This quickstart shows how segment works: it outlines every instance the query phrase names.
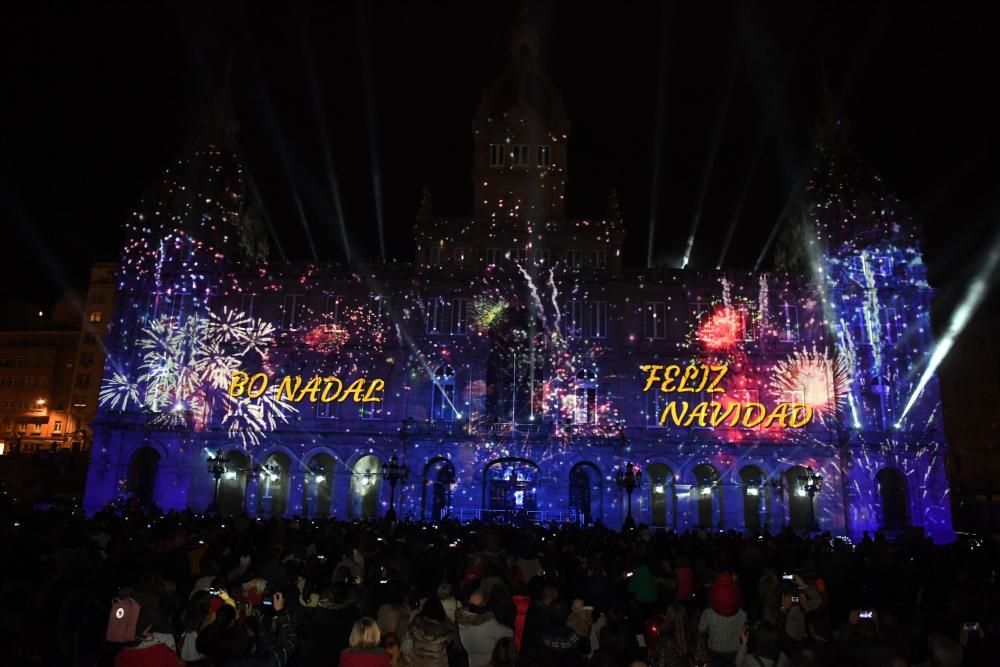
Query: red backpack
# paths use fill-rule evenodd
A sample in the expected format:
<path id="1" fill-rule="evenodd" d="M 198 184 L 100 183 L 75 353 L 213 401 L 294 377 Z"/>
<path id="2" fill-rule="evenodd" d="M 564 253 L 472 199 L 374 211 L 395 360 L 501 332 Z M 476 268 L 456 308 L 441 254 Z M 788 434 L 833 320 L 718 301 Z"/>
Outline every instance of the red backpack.
<path id="1" fill-rule="evenodd" d="M 140 605 L 131 596 L 121 599 L 113 599 L 108 622 L 106 639 L 110 642 L 119 643 L 129 643 L 136 640 L 136 631 L 140 609 Z"/>

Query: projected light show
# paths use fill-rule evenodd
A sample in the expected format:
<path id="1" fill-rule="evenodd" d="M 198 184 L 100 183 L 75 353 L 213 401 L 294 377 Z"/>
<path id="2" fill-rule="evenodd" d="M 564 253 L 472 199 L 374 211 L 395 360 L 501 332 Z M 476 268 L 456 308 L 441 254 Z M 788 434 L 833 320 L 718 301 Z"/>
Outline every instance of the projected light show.
<path id="1" fill-rule="evenodd" d="M 515 519 L 618 525 L 626 514 L 654 528 L 826 530 L 855 537 L 887 525 L 913 525 L 942 540 L 951 534 L 939 400 L 935 380 L 917 384 L 934 344 L 929 327 L 930 289 L 913 225 L 876 174 L 851 161 L 833 133 L 821 134 L 801 210 L 780 242 L 782 260 L 773 272 L 627 267 L 622 258 L 624 226 L 615 196 L 601 219 L 574 218 L 565 211 L 568 123 L 560 95 L 545 82 L 534 101 L 511 99 L 501 82 L 487 89 L 474 121 L 473 216 L 437 215 L 426 192 L 415 225 L 414 263 L 344 264 L 278 262 L 264 258 L 259 217 L 248 201 L 239 155 L 211 144 L 170 167 L 128 220 L 118 285 L 120 293 L 100 395 L 101 417 L 87 489 L 86 507 L 99 508 L 130 478 L 136 454 L 157 460 L 154 502 L 165 508 L 200 508 L 216 500 L 225 511 L 366 519 L 392 512 L 411 519 L 509 522 Z M 378 400 L 315 400 L 279 390 L 279 381 L 244 391 L 255 378 L 337 378 L 339 392 L 356 378 L 378 379 Z M 410 473 L 395 486 L 383 480 L 383 465 L 395 455 Z M 620 472 L 645 471 L 649 483 L 628 495 L 619 484 Z M 528 55 L 511 62 L 513 72 L 535 72 L 537 64 Z"/>

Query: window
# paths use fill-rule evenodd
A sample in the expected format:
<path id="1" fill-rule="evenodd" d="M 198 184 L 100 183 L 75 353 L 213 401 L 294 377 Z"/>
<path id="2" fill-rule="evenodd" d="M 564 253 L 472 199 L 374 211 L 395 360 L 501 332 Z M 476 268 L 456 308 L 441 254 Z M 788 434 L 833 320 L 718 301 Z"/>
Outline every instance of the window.
<path id="1" fill-rule="evenodd" d="M 39 377 L 38 380 L 38 387 L 41 388 L 45 388 L 47 385 L 47 378 L 45 377 Z"/>
<path id="2" fill-rule="evenodd" d="M 571 268 L 580 268 L 582 265 L 582 251 L 574 249 L 566 250 L 565 258 L 566 264 Z"/>
<path id="3" fill-rule="evenodd" d="M 450 330 L 450 335 L 467 335 L 468 313 L 468 300 L 464 298 L 457 298 L 452 300 L 451 305 Z"/>
<path id="4" fill-rule="evenodd" d="M 34 385 L 34 376 L 25 376 L 23 379 L 23 386 L 26 388 L 32 388 Z"/>
<path id="5" fill-rule="evenodd" d="M 428 264 L 436 266 L 442 266 L 444 263 L 444 259 L 446 256 L 445 248 L 439 245 L 428 247 Z"/>
<path id="6" fill-rule="evenodd" d="M 88 387 L 90 383 L 90 374 L 80 374 L 77 378 L 77 387 L 82 388 Z"/>
<path id="7" fill-rule="evenodd" d="M 496 265 L 500 263 L 501 256 L 501 252 L 499 248 L 487 248 L 486 253 L 486 260 L 488 265 Z"/>
<path id="8" fill-rule="evenodd" d="M 796 342 L 799 340 L 798 315 L 797 306 L 788 303 L 784 303 L 780 305 L 778 324 L 780 328 L 779 335 L 781 341 L 788 342 Z"/>
<path id="9" fill-rule="evenodd" d="M 890 256 L 878 255 L 872 255 L 868 257 L 868 265 L 874 275 L 882 277 L 890 277 L 892 274 L 892 261 Z"/>
<path id="10" fill-rule="evenodd" d="M 62 421 L 56 421 L 54 422 L 53 429 L 53 433 L 62 433 Z"/>
<path id="11" fill-rule="evenodd" d="M 455 421 L 457 411 L 454 404 L 455 396 L 455 372 L 451 366 L 445 365 L 435 369 L 432 399 L 431 414 L 432 420 L 451 422 Z"/>
<path id="12" fill-rule="evenodd" d="M 248 317 L 253 317 L 254 313 L 255 299 L 257 295 L 255 294 L 243 294 L 241 300 L 241 311 Z"/>
<path id="13" fill-rule="evenodd" d="M 360 418 L 364 420 L 381 420 L 383 415 L 382 402 L 362 402 L 360 405 Z"/>
<path id="14" fill-rule="evenodd" d="M 527 145 L 513 145 L 511 148 L 511 165 L 515 167 L 527 167 L 529 163 L 529 150 Z"/>
<path id="15" fill-rule="evenodd" d="M 340 295 L 328 295 L 326 299 L 325 309 L 325 313 L 330 323 L 337 324 L 340 322 L 341 308 L 344 296 Z"/>
<path id="16" fill-rule="evenodd" d="M 520 262 L 524 261 L 527 257 L 527 251 L 523 249 L 515 248 L 510 248 L 507 252 L 506 256 L 510 261 L 515 262 Z"/>
<path id="17" fill-rule="evenodd" d="M 696 301 L 691 303 L 689 307 L 690 311 L 690 316 L 693 322 L 697 323 L 700 322 L 705 313 L 708 311 L 708 304 L 700 301 Z"/>
<path id="18" fill-rule="evenodd" d="M 602 269 L 607 268 L 606 254 L 606 250 L 595 250 L 590 252 L 590 262 L 592 267 L 596 269 Z"/>
<path id="19" fill-rule="evenodd" d="M 91 345 L 95 344 L 97 339 L 96 340 L 96 335 L 92 332 L 87 331 L 84 335 L 83 340 L 84 338 L 84 344 Z"/>
<path id="20" fill-rule="evenodd" d="M 569 301 L 563 315 L 566 338 L 578 338 L 584 336 L 584 304 L 580 301 Z"/>
<path id="21" fill-rule="evenodd" d="M 331 419 L 335 418 L 335 411 L 334 409 L 335 403 L 331 402 L 318 402 L 316 406 L 316 419 Z"/>
<path id="22" fill-rule="evenodd" d="M 539 168 L 546 168 L 550 166 L 551 162 L 551 151 L 549 145 L 540 145 L 536 147 L 536 166 Z"/>
<path id="23" fill-rule="evenodd" d="M 505 163 L 506 146 L 502 144 L 490 144 L 490 167 L 495 168 L 502 168 Z"/>
<path id="24" fill-rule="evenodd" d="M 445 332 L 446 304 L 443 298 L 435 298 L 429 299 L 427 303 L 426 320 L 426 333 L 429 335 L 439 335 Z"/>
<path id="25" fill-rule="evenodd" d="M 102 312 L 98 311 L 94 311 L 89 314 L 89 322 L 93 323 L 97 323 L 101 322 L 102 318 Z"/>
<path id="26" fill-rule="evenodd" d="M 304 309 L 304 296 L 300 294 L 285 294 L 282 313 L 282 328 L 286 330 L 294 330 L 299 328 L 302 324 Z"/>
<path id="27" fill-rule="evenodd" d="M 884 341 L 889 344 L 895 344 L 898 339 L 898 324 L 895 307 L 883 307 L 880 312 L 880 320 Z"/>
<path id="28" fill-rule="evenodd" d="M 32 430 L 34 434 L 37 434 L 41 433 L 41 424 L 36 422 L 36 423 L 32 424 Z"/>
<path id="29" fill-rule="evenodd" d="M 607 304 L 604 302 L 593 302 L 589 304 L 590 316 L 590 323 L 591 327 L 589 332 L 592 337 L 599 338 L 603 338 L 607 336 Z"/>
<path id="30" fill-rule="evenodd" d="M 596 374 L 587 368 L 577 373 L 574 391 L 573 424 L 596 424 L 597 409 L 596 400 L 597 391 Z"/>
<path id="31" fill-rule="evenodd" d="M 644 338 L 657 340 L 666 338 L 666 309 L 665 302 L 647 302 L 644 307 Z"/>
<path id="32" fill-rule="evenodd" d="M 460 247 L 455 249 L 454 254 L 454 258 L 455 264 L 461 266 L 465 264 L 467 260 L 467 258 L 471 260 L 471 256 L 469 248 Z"/>
<path id="33" fill-rule="evenodd" d="M 88 352 L 80 354 L 80 367 L 88 367 L 94 364 L 94 357 L 93 353 Z M 40 381 L 43 378 L 39 378 Z"/>
<path id="34" fill-rule="evenodd" d="M 742 337 L 745 342 L 751 342 L 756 340 L 757 336 L 757 323 L 755 318 L 749 307 L 741 305 L 738 309 L 742 330 Z"/>

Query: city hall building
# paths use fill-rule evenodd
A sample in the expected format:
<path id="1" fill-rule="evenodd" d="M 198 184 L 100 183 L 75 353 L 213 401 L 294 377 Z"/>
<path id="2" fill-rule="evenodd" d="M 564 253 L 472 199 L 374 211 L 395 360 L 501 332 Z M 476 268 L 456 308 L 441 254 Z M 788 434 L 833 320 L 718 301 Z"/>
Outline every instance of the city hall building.
<path id="1" fill-rule="evenodd" d="M 834 131 L 820 133 L 817 165 L 783 254 L 785 272 L 700 271 L 622 266 L 623 223 L 614 197 L 602 218 L 572 219 L 565 214 L 569 120 L 559 95 L 535 61 L 534 33 L 524 24 L 515 31 L 510 66 L 486 91 L 473 122 L 475 189 L 469 218 L 435 216 L 427 196 L 417 215 L 413 263 L 291 264 L 266 261 L 258 219 L 247 198 L 239 160 L 223 133 L 167 170 L 128 219 L 100 398 L 84 505 L 93 512 L 127 492 L 168 509 L 219 507 L 223 513 L 373 519 L 393 511 L 403 520 L 565 521 L 620 526 L 627 516 L 658 529 L 820 529 L 857 538 L 864 531 L 922 528 L 939 541 L 953 536 L 937 380 L 919 383 L 933 345 L 929 314 L 932 297 L 915 230 L 881 180 L 851 156 Z"/>

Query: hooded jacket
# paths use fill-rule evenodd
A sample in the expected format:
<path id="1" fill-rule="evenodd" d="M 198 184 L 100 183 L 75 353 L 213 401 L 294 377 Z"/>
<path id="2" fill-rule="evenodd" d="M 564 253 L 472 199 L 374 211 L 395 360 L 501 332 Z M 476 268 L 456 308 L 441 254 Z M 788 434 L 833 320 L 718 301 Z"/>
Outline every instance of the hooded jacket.
<path id="1" fill-rule="evenodd" d="M 424 616 L 417 616 L 411 624 L 409 634 L 412 639 L 412 667 L 448 667 L 447 645 L 452 641 L 454 634 L 454 626 L 450 621 L 436 622 Z"/>
<path id="2" fill-rule="evenodd" d="M 180 660 L 176 652 L 173 636 L 165 633 L 154 632 L 143 637 L 138 645 L 132 648 L 124 648 L 116 655 L 114 663 L 115 667 L 181 667 L 185 664 Z"/>
<path id="3" fill-rule="evenodd" d="M 490 663 L 493 650 L 498 640 L 504 637 L 514 637 L 514 630 L 498 622 L 493 613 L 480 607 L 471 606 L 467 609 L 459 609 L 456 613 L 456 620 L 461 641 L 468 655 L 469 667 L 482 667 Z"/>
<path id="4" fill-rule="evenodd" d="M 514 637 L 516 650 L 520 651 L 527 613 L 533 603 L 529 596 L 521 595 L 516 595 L 511 597 L 516 609 L 516 613 L 514 623 Z"/>

